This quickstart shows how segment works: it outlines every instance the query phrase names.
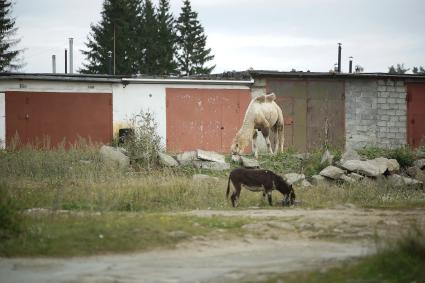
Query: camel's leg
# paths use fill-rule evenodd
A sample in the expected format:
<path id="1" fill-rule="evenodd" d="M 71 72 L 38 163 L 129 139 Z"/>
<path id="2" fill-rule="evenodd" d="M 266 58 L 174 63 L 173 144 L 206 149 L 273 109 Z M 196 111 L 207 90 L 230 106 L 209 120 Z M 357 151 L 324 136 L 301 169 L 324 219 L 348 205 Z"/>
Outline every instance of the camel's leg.
<path id="1" fill-rule="evenodd" d="M 257 158 L 258 158 L 258 154 L 257 139 L 258 134 L 256 130 L 254 128 L 253 132 L 252 141 L 252 150 L 254 154 L 254 157 Z"/>
<path id="2" fill-rule="evenodd" d="M 269 132 L 270 134 L 270 128 L 263 127 L 261 130 L 264 137 L 266 141 L 267 148 L 269 153 L 273 154 L 273 151 L 271 146 L 270 137 Z"/>
<path id="3" fill-rule="evenodd" d="M 284 142 L 284 130 L 283 125 L 277 125 L 276 136 L 276 146 L 275 151 L 276 153 L 281 152 L 283 152 Z"/>

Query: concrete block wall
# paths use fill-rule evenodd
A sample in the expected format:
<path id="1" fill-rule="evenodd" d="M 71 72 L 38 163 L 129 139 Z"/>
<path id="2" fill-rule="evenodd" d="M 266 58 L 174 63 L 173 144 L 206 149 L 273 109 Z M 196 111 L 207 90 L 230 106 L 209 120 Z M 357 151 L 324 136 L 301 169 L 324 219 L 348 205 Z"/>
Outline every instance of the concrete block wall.
<path id="1" fill-rule="evenodd" d="M 407 137 L 407 126 L 406 122 L 407 118 L 406 89 L 403 81 L 385 80 L 377 80 L 369 79 L 367 80 L 347 80 L 345 88 L 346 122 L 346 147 L 357 149 L 367 146 L 375 146 L 387 148 L 394 148 L 406 145 Z"/>

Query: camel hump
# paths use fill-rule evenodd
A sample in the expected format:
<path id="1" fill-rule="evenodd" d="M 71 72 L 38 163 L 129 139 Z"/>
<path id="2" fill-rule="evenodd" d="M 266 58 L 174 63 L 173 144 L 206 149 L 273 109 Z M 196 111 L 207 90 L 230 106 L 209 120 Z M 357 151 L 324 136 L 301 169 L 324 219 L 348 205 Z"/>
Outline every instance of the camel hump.
<path id="1" fill-rule="evenodd" d="M 268 102 L 269 103 L 276 100 L 276 95 L 273 93 L 271 93 L 267 95 L 263 95 L 255 98 L 255 102 L 256 101 L 260 103 Z"/>

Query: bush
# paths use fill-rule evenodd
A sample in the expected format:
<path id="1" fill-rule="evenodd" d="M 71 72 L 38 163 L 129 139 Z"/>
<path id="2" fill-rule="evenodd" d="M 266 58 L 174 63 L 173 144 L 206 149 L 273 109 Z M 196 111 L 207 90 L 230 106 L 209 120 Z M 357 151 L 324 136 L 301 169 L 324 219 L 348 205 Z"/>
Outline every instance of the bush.
<path id="1" fill-rule="evenodd" d="M 148 111 L 147 112 L 141 111 L 140 114 L 136 115 L 130 119 L 130 127 L 134 130 L 134 134 L 129 136 L 124 142 L 123 146 L 128 152 L 130 159 L 137 164 L 149 169 L 158 165 L 158 152 L 162 149 L 161 142 L 161 137 L 157 133 L 157 124 L 152 113 Z"/>
<path id="2" fill-rule="evenodd" d="M 0 183 L 0 240 L 5 240 L 17 235 L 21 232 L 21 218 L 19 214 L 18 210 L 9 194 L 5 185 Z"/>

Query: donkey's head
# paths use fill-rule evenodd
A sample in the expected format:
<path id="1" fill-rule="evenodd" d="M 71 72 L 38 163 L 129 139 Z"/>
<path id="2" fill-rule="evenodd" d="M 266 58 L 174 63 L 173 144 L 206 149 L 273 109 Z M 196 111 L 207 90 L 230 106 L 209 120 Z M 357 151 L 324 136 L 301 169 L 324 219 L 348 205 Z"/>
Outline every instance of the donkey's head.
<path id="1" fill-rule="evenodd" d="M 289 205 L 293 205 L 295 201 L 296 196 L 293 188 L 292 184 L 290 184 L 284 179 L 281 176 L 277 175 L 276 174 L 274 182 L 276 189 L 277 190 L 284 195 L 285 195 L 285 199 L 284 204 Z"/>

